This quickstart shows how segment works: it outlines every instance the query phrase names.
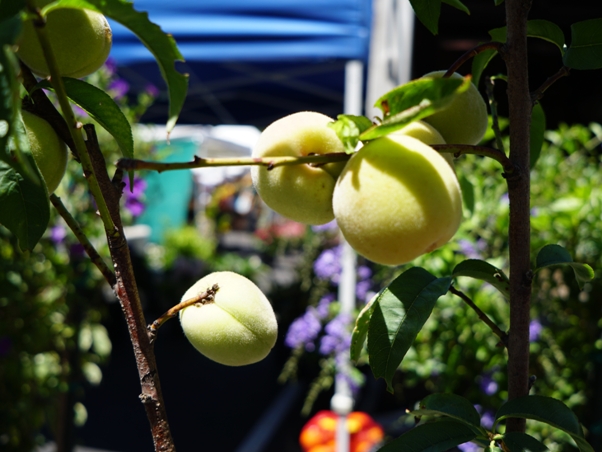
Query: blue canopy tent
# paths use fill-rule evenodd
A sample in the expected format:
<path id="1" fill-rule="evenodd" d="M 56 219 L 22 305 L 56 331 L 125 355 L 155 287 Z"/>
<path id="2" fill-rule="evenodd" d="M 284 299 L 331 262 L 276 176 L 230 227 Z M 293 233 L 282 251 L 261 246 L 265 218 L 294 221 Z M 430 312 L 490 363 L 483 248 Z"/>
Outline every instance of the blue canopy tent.
<path id="1" fill-rule="evenodd" d="M 262 128 L 275 119 L 293 111 L 313 109 L 332 115 L 341 114 L 343 106 L 345 62 L 352 60 L 367 62 L 369 49 L 372 0 L 222 0 L 216 1 L 180 0 L 176 2 L 153 0 L 136 0 L 135 8 L 148 12 L 151 20 L 173 35 L 186 62 L 177 64 L 177 69 L 190 75 L 189 94 L 180 118 L 180 123 L 201 124 L 250 124 Z M 111 56 L 117 63 L 120 75 L 130 82 L 133 88 L 143 89 L 148 83 L 163 87 L 159 71 L 150 53 L 129 30 L 113 22 L 114 43 Z M 162 96 L 142 120 L 161 123 L 166 116 L 166 98 Z"/>

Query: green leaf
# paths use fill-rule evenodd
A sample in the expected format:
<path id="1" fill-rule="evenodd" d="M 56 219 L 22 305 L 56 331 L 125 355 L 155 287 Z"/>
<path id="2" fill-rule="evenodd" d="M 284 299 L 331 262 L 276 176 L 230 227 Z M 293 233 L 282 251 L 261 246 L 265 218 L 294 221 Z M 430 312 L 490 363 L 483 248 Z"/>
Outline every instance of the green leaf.
<path id="1" fill-rule="evenodd" d="M 562 54 L 564 54 L 565 48 L 565 39 L 564 34 L 561 28 L 552 22 L 546 20 L 536 19 L 527 21 L 527 36 L 542 39 L 556 45 Z"/>
<path id="2" fill-rule="evenodd" d="M 456 278 L 460 276 L 465 276 L 485 281 L 489 283 L 501 292 L 506 299 L 510 299 L 510 286 L 509 279 L 502 270 L 492 265 L 485 261 L 476 259 L 469 259 L 457 264 L 452 273 L 452 277 Z"/>
<path id="3" fill-rule="evenodd" d="M 509 452 L 544 452 L 549 450 L 544 444 L 535 438 L 525 433 L 519 432 L 509 432 L 503 435 L 503 441 L 506 447 Z"/>
<path id="4" fill-rule="evenodd" d="M 495 0 L 494 2 L 495 6 L 497 6 L 501 5 L 504 1 L 505 0 Z"/>
<path id="5" fill-rule="evenodd" d="M 465 423 L 450 419 L 442 419 L 437 421 L 417 426 L 385 445 L 379 452 L 441 452 L 446 451 L 456 446 L 472 440 L 478 435 Z"/>
<path id="6" fill-rule="evenodd" d="M 466 14 L 470 15 L 470 10 L 459 0 L 442 0 L 442 2 L 447 4 L 457 9 L 466 13 Z"/>
<path id="7" fill-rule="evenodd" d="M 556 399 L 549 397 L 537 395 L 531 395 L 514 399 L 508 402 L 501 407 L 496 414 L 496 424 L 505 419 L 510 418 L 517 418 L 530 419 L 542 422 L 565 432 L 569 434 L 577 444 L 580 451 L 585 452 L 594 452 L 594 450 L 584 438 L 583 431 L 581 426 L 575 414 L 562 402 Z"/>
<path id="8" fill-rule="evenodd" d="M 342 114 L 337 116 L 337 121 L 328 124 L 337 134 L 339 138 L 344 145 L 345 149 L 348 154 L 355 152 L 359 139 L 360 134 L 371 127 L 373 125 L 371 120 L 364 116 L 359 116 Z"/>
<path id="9" fill-rule="evenodd" d="M 479 414 L 472 403 L 467 399 L 455 394 L 450 394 L 438 393 L 427 396 L 420 404 L 420 409 L 409 413 L 415 416 L 430 415 L 439 415 L 449 417 L 468 424 L 479 429 L 481 426 L 481 419 Z"/>
<path id="10" fill-rule="evenodd" d="M 0 19 L 0 46 L 4 46 L 5 44 L 12 45 L 16 43 L 17 39 L 21 33 L 22 29 L 22 21 L 19 15 L 15 15 L 10 17 Z"/>
<path id="11" fill-rule="evenodd" d="M 484 70 L 495 55 L 497 55 L 497 50 L 491 49 L 480 53 L 473 58 L 471 70 L 474 84 L 478 87 L 480 82 L 480 79 Z M 504 43 L 506 40 L 506 27 L 489 30 L 489 34 L 491 37 L 491 41 Z"/>
<path id="12" fill-rule="evenodd" d="M 370 364 L 375 378 L 383 377 L 386 381 L 388 390 L 393 393 L 392 382 L 393 375 L 424 324 L 430 315 L 437 299 L 448 291 L 451 284 L 451 277 L 437 278 L 421 267 L 413 267 L 400 275 L 379 294 L 375 302 L 368 329 L 368 349 Z"/>
<path id="13" fill-rule="evenodd" d="M 591 281 L 594 277 L 594 271 L 589 265 L 580 263 L 573 262 L 572 258 L 568 251 L 560 245 L 552 244 L 547 244 L 539 252 L 536 258 L 536 266 L 535 271 L 554 265 L 569 265 L 573 270 L 580 288 L 582 289 L 584 283 Z"/>
<path id="14" fill-rule="evenodd" d="M 360 312 L 356 320 L 352 334 L 350 352 L 350 360 L 357 362 L 366 339 L 368 332 L 369 323 L 375 306 L 375 302 L 378 296 L 378 293 L 368 302 Z"/>
<path id="15" fill-rule="evenodd" d="M 458 180 L 460 185 L 463 203 L 463 206 L 467 209 L 470 216 L 472 216 L 474 209 L 475 204 L 474 187 L 472 183 L 462 173 L 458 175 Z"/>
<path id="16" fill-rule="evenodd" d="M 587 69 L 598 69 L 602 68 L 602 18 L 597 18 L 575 23 L 571 25 L 571 44 L 565 54 L 563 59 L 565 66 L 574 69 L 586 70 Z"/>
<path id="17" fill-rule="evenodd" d="M 457 94 L 461 93 L 469 88 L 470 75 L 463 79 L 453 78 L 423 78 L 414 80 L 395 88 L 379 98 L 374 105 L 385 113 L 383 121 L 378 125 L 372 126 L 359 136 L 362 141 L 371 140 L 386 135 L 402 128 L 411 122 L 433 114 L 449 105 Z"/>
<path id="18" fill-rule="evenodd" d="M 539 102 L 532 109 L 531 117 L 530 140 L 530 168 L 534 167 L 540 155 L 544 140 L 544 136 L 546 129 L 546 118 L 545 113 Z"/>
<path id="19" fill-rule="evenodd" d="M 0 10 L 0 30 L 6 25 L 2 22 L 8 19 L 12 19 L 15 15 L 16 16 L 25 8 L 26 4 L 25 0 L 2 0 Z"/>
<path id="20" fill-rule="evenodd" d="M 438 27 L 441 5 L 441 0 L 410 0 L 410 2 L 418 19 L 422 22 L 433 35 L 438 35 Z"/>
<path id="21" fill-rule="evenodd" d="M 134 145 L 131 127 L 127 119 L 112 97 L 100 89 L 82 80 L 67 77 L 63 77 L 64 84 L 68 97 L 85 111 L 108 132 L 115 138 L 125 158 L 134 158 Z M 52 89 L 52 86 L 48 80 L 43 80 L 36 85 L 36 87 L 47 89 Z"/>
<path id="22" fill-rule="evenodd" d="M 21 174 L 14 168 L 4 162 L 0 162 L 0 222 L 17 237 L 19 246 L 23 250 L 32 250 L 43 234 L 49 224 L 50 210 L 47 190 L 45 184 L 37 183 Z M 35 168 L 40 178 L 42 178 L 33 160 L 33 156 L 29 153 L 24 153 L 26 159 L 30 160 L 30 165 Z"/>
<path id="23" fill-rule="evenodd" d="M 95 10 L 120 23 L 133 32 L 149 50 L 154 56 L 159 66 L 160 71 L 167 85 L 169 97 L 169 115 L 167 123 L 167 131 L 170 132 L 174 127 L 186 97 L 188 82 L 188 76 L 180 73 L 175 69 L 175 62 L 184 60 L 172 36 L 162 31 L 160 27 L 149 20 L 147 12 L 139 12 L 135 10 L 132 3 L 125 0 L 60 0 L 43 10 L 47 12 L 62 7 L 77 7 Z"/>

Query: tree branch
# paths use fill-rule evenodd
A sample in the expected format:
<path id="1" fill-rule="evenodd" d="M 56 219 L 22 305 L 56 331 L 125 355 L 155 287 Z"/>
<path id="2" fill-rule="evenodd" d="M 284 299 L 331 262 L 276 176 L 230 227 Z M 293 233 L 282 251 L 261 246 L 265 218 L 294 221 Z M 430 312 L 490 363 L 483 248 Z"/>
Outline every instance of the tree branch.
<path id="1" fill-rule="evenodd" d="M 154 170 L 159 172 L 171 170 L 176 170 L 220 166 L 265 166 L 270 170 L 279 166 L 306 164 L 317 166 L 321 164 L 348 160 L 352 154 L 342 153 L 332 153 L 317 155 L 313 155 L 294 157 L 287 156 L 283 157 L 272 157 L 258 158 L 254 157 L 240 158 L 203 158 L 195 156 L 193 160 L 189 162 L 164 163 L 151 161 L 123 158 L 117 161 L 116 166 L 121 169 L 128 171 L 135 170 Z"/>
<path id="2" fill-rule="evenodd" d="M 444 145 L 431 145 L 432 148 L 439 152 L 453 153 L 455 158 L 465 154 L 472 154 L 485 156 L 493 159 L 499 162 L 502 166 L 506 175 L 512 174 L 514 176 L 517 171 L 516 167 L 506 155 L 500 150 L 495 148 L 483 146 L 449 144 Z"/>
<path id="3" fill-rule="evenodd" d="M 495 41 L 483 43 L 476 46 L 462 55 L 452 64 L 443 77 L 450 77 L 454 73 L 466 62 L 480 53 L 489 50 L 495 50 L 499 52 L 503 51 L 503 44 Z"/>
<path id="4" fill-rule="evenodd" d="M 465 293 L 457 289 L 453 285 L 449 287 L 449 291 L 460 298 L 477 313 L 478 317 L 486 324 L 488 325 L 495 335 L 496 334 L 500 339 L 502 344 L 507 348 L 508 346 L 508 334 L 501 330 Z"/>
<path id="5" fill-rule="evenodd" d="M 509 219 L 510 312 L 510 329 L 508 347 L 508 400 L 528 395 L 529 375 L 529 339 L 530 305 L 532 272 L 530 266 L 530 174 L 528 170 L 530 161 L 530 123 L 532 107 L 528 81 L 527 19 L 532 0 L 506 0 L 507 39 L 504 55 L 508 76 L 508 97 L 510 129 L 510 150 L 509 157 L 513 164 L 522 170 L 517 177 L 507 179 L 510 208 Z M 508 420 L 505 432 L 525 432 L 525 420 L 513 418 Z"/>
<path id="6" fill-rule="evenodd" d="M 531 102 L 533 106 L 542 98 L 546 90 L 556 82 L 563 77 L 570 75 L 570 67 L 562 66 L 555 74 L 551 76 L 535 91 L 531 95 Z"/>

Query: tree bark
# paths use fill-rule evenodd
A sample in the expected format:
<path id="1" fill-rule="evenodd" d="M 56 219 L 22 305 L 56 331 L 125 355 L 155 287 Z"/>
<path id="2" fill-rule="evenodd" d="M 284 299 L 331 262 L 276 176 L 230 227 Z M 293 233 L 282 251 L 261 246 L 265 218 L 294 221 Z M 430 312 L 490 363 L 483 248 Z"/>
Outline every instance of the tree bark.
<path id="1" fill-rule="evenodd" d="M 510 129 L 510 149 L 509 158 L 517 170 L 507 177 L 510 212 L 509 224 L 510 296 L 510 326 L 508 348 L 508 400 L 529 394 L 529 339 L 530 305 L 532 273 L 530 261 L 530 122 L 532 107 L 528 81 L 527 28 L 527 18 L 532 0 L 506 0 L 507 40 L 504 55 L 508 76 L 508 94 Z M 525 421 L 521 419 L 508 419 L 506 431 L 525 431 Z"/>

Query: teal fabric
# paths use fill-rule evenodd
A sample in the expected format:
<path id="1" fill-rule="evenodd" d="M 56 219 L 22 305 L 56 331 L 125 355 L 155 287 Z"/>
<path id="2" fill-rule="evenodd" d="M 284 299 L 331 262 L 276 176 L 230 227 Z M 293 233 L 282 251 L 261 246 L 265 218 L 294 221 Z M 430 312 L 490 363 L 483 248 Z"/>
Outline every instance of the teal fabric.
<path id="1" fill-rule="evenodd" d="M 145 195 L 145 209 L 142 215 L 137 219 L 136 224 L 144 224 L 151 226 L 151 233 L 149 241 L 162 245 L 165 232 L 171 229 L 177 229 L 185 225 L 189 203 L 193 192 L 193 177 L 190 170 L 178 170 L 176 171 L 167 171 L 160 173 L 152 171 L 141 174 L 147 184 Z M 157 145 L 158 154 L 166 157 L 159 159 L 164 162 L 180 162 L 192 160 L 199 144 L 189 139 L 175 139 L 168 145 L 164 143 Z"/>

